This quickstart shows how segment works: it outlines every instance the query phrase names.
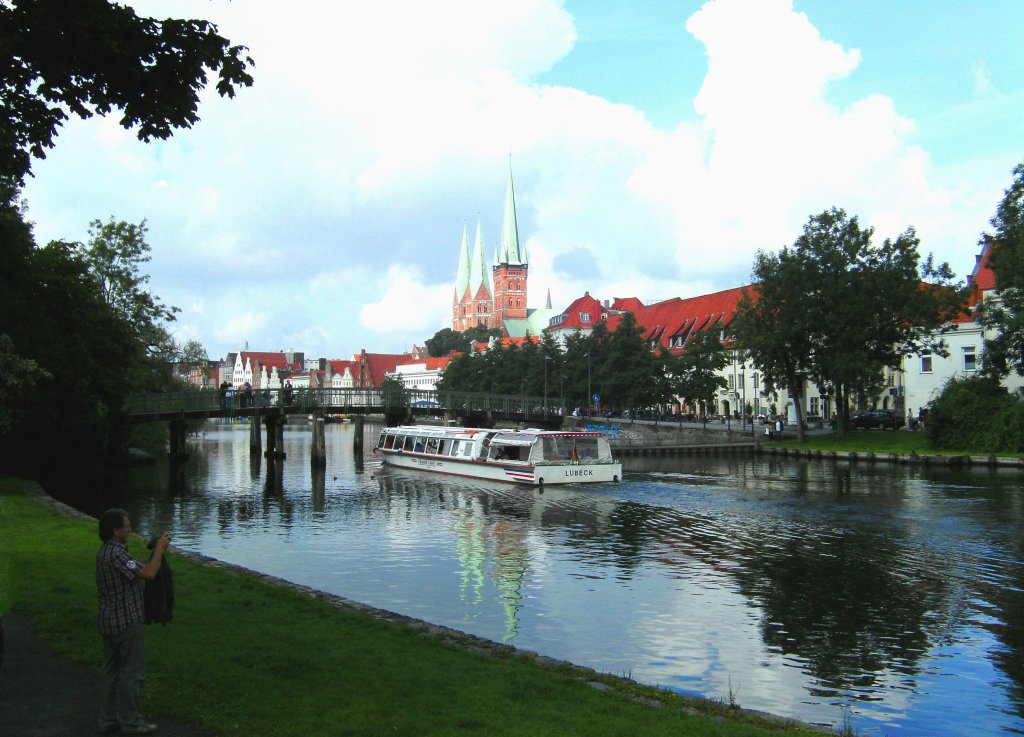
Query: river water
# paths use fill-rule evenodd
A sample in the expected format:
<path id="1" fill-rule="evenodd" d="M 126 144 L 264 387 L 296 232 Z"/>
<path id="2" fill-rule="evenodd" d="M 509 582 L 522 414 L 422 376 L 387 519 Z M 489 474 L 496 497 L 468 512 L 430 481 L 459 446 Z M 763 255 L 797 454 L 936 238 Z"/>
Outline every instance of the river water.
<path id="1" fill-rule="evenodd" d="M 309 425 L 288 426 L 284 437 L 288 459 L 274 466 L 250 460 L 247 424 L 210 424 L 188 447 L 193 455 L 176 481 L 165 463 L 128 472 L 122 487 L 110 487 L 80 507 L 93 514 L 115 504 L 126 508 L 141 533 L 170 530 L 175 545 L 389 610 L 644 682 L 815 723 L 837 725 L 849 720 L 860 735 L 929 736 L 1024 734 L 1024 477 L 1016 471 L 962 470 L 734 457 L 626 459 L 624 483 L 534 490 L 383 469 L 373 455 L 374 431 L 368 424 L 365 453 L 355 458 L 351 425 L 328 425 L 326 473 L 311 472 Z"/>

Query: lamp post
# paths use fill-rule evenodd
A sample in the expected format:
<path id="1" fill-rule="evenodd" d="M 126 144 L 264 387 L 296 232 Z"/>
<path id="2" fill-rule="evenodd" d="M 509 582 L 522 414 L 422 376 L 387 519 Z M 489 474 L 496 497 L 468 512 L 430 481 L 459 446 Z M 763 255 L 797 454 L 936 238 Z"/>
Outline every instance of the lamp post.
<path id="1" fill-rule="evenodd" d="M 550 359 L 545 352 L 543 355 L 544 363 L 544 414 L 546 420 L 548 411 L 548 377 L 547 364 Z"/>
<path id="2" fill-rule="evenodd" d="M 742 419 L 742 428 L 745 433 L 746 402 L 745 397 L 745 363 L 740 363 L 740 380 L 742 384 L 742 403 L 741 407 Z"/>
<path id="3" fill-rule="evenodd" d="M 564 393 L 564 379 L 565 377 L 564 370 L 560 370 L 560 407 L 561 411 L 560 413 L 564 418 L 565 414 Z"/>
<path id="4" fill-rule="evenodd" d="M 592 392 L 591 373 L 591 349 L 588 348 L 587 354 L 588 364 L 588 393 L 587 398 L 588 416 L 592 415 L 591 403 L 593 394 Z"/>

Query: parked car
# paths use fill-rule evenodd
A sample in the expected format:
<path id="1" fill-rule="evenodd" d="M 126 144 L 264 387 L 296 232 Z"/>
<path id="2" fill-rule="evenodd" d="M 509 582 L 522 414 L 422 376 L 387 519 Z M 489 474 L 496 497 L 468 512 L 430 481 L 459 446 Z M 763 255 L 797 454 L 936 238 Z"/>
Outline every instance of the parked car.
<path id="1" fill-rule="evenodd" d="M 861 429 L 870 429 L 875 428 L 882 430 L 889 428 L 895 430 L 903 424 L 903 419 L 899 414 L 892 410 L 884 409 L 874 409 L 872 410 L 866 410 L 853 415 L 850 419 L 850 424 L 852 428 Z"/>

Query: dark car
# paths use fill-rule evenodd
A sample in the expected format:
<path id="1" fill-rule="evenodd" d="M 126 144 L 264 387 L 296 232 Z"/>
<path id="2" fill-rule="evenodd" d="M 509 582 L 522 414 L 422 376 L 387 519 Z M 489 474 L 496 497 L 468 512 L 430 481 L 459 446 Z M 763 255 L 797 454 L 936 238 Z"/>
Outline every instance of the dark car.
<path id="1" fill-rule="evenodd" d="M 888 428 L 895 430 L 902 424 L 902 418 L 899 414 L 892 410 L 882 409 L 864 410 L 850 417 L 850 423 L 851 427 L 857 429 L 869 429 L 876 428 L 880 430 Z"/>

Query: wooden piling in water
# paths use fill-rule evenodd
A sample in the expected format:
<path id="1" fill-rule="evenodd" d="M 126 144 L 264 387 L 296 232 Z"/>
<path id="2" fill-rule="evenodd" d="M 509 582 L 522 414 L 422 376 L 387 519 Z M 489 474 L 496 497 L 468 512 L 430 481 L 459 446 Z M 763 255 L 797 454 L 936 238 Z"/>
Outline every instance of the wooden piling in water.
<path id="1" fill-rule="evenodd" d="M 267 449 L 263 455 L 269 459 L 283 459 L 287 456 L 283 449 L 284 444 L 283 439 L 283 431 L 286 418 L 283 411 L 276 416 L 268 414 L 266 418 L 267 438 Z"/>
<path id="2" fill-rule="evenodd" d="M 186 449 L 187 428 L 185 419 L 183 417 L 169 422 L 169 456 L 172 462 L 184 461 L 188 459 L 189 455 Z"/>
<path id="3" fill-rule="evenodd" d="M 261 421 L 260 415 L 257 413 L 250 418 L 250 452 L 258 457 L 262 451 L 262 444 Z"/>
<path id="4" fill-rule="evenodd" d="M 354 418 L 353 449 L 358 457 L 361 456 L 363 449 L 364 419 L 363 415 L 358 415 Z"/>
<path id="5" fill-rule="evenodd" d="M 317 413 L 312 424 L 312 442 L 310 460 L 311 464 L 315 466 L 326 466 L 325 419 Z"/>

